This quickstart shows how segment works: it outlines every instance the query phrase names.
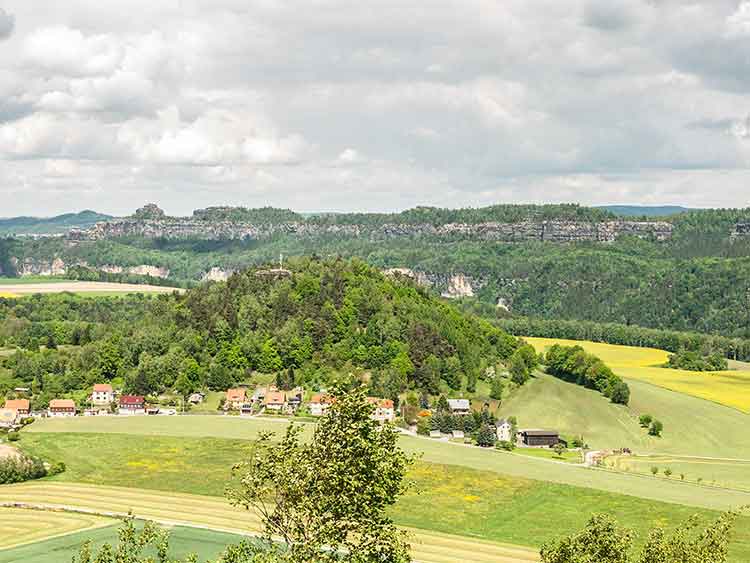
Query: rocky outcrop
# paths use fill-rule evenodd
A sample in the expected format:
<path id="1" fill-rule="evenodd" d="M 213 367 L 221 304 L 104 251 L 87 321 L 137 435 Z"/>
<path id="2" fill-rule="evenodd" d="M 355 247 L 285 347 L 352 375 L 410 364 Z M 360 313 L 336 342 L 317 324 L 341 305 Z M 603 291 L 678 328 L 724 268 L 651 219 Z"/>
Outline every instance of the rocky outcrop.
<path id="1" fill-rule="evenodd" d="M 233 271 L 229 270 L 225 270 L 221 268 L 217 267 L 213 267 L 209 270 L 202 276 L 201 281 L 225 281 L 232 275 Z"/>
<path id="2" fill-rule="evenodd" d="M 64 275 L 67 270 L 66 264 L 60 258 L 56 258 L 49 260 L 39 260 L 31 258 L 25 258 L 20 260 L 13 256 L 10 261 L 18 276 L 24 277 L 29 276 L 51 276 Z"/>
<path id="3" fill-rule="evenodd" d="M 452 298 L 472 297 L 475 295 L 471 280 L 463 274 L 450 275 L 447 288 L 442 294 L 443 297 Z"/>
<path id="4" fill-rule="evenodd" d="M 579 242 L 610 243 L 624 236 L 633 236 L 663 241 L 671 238 L 673 229 L 671 223 L 616 220 L 597 222 L 573 221 L 548 221 L 530 220 L 511 223 L 498 222 L 431 224 L 392 223 L 384 224 L 330 224 L 325 222 L 301 221 L 255 224 L 229 220 L 209 221 L 203 216 L 180 218 L 166 217 L 156 206 L 147 206 L 138 211 L 134 217 L 97 223 L 94 227 L 86 230 L 72 230 L 69 235 L 70 240 L 97 240 L 122 237 L 134 237 L 178 239 L 237 240 L 264 240 L 280 233 L 303 238 L 330 236 L 382 240 L 396 237 L 411 238 L 427 237 L 448 240 L 475 240 L 505 242 L 543 241 L 560 243 Z"/>
<path id="5" fill-rule="evenodd" d="M 164 279 L 169 278 L 170 270 L 166 268 L 150 265 L 142 265 L 130 267 L 126 267 L 110 264 L 93 268 L 93 269 L 107 273 L 116 274 L 130 274 L 148 276 L 155 278 L 160 278 Z"/>
<path id="6" fill-rule="evenodd" d="M 731 234 L 731 239 L 734 240 L 740 238 L 745 238 L 750 237 L 750 221 L 745 223 L 737 223 L 734 228 L 733 232 Z"/>
<path id="7" fill-rule="evenodd" d="M 474 297 L 475 293 L 487 284 L 487 279 L 476 278 L 462 273 L 441 274 L 418 271 L 407 268 L 392 268 L 384 270 L 384 274 L 393 277 L 398 277 L 402 276 L 413 280 L 420 285 L 433 288 L 440 292 L 443 297 L 449 298 Z"/>

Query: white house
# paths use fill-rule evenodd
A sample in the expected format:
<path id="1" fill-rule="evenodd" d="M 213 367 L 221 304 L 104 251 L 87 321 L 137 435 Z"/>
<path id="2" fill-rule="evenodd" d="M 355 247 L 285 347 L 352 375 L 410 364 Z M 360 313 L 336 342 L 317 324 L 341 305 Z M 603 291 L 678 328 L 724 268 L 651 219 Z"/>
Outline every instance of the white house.
<path id="1" fill-rule="evenodd" d="M 457 415 L 467 415 L 471 413 L 471 407 L 469 399 L 448 399 L 448 404 L 452 414 Z"/>
<path id="2" fill-rule="evenodd" d="M 309 409 L 311 416 L 320 417 L 326 414 L 331 403 L 331 398 L 324 394 L 315 394 L 311 399 L 309 403 Z"/>
<path id="3" fill-rule="evenodd" d="M 512 426 L 508 420 L 502 419 L 496 422 L 496 429 L 497 437 L 498 441 L 513 442 L 515 438 L 512 432 Z"/>
<path id="4" fill-rule="evenodd" d="M 274 411 L 282 411 L 285 407 L 287 402 L 286 399 L 286 394 L 282 391 L 269 391 L 265 396 L 263 402 L 264 406 L 267 410 Z"/>
<path id="5" fill-rule="evenodd" d="M 93 391 L 91 397 L 92 403 L 97 406 L 105 406 L 111 404 L 114 400 L 114 392 L 112 386 L 109 384 L 95 384 L 93 387 Z"/>
<path id="6" fill-rule="evenodd" d="M 375 406 L 375 410 L 371 418 L 379 423 L 391 422 L 395 420 L 394 402 L 389 399 L 385 399 L 370 397 L 366 400 L 371 404 Z"/>

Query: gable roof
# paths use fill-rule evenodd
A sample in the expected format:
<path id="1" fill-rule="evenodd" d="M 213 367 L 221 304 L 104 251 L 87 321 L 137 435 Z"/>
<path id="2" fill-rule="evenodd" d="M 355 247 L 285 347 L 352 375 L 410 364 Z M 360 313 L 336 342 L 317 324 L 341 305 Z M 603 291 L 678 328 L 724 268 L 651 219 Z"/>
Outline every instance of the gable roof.
<path id="1" fill-rule="evenodd" d="M 54 399 L 49 402 L 49 408 L 52 409 L 58 408 L 61 409 L 68 409 L 70 408 L 75 409 L 76 406 L 74 401 L 71 399 Z"/>
<path id="2" fill-rule="evenodd" d="M 227 401 L 232 402 L 245 401 L 246 391 L 244 388 L 235 388 L 233 389 L 228 389 L 226 393 L 226 397 Z"/>
<path id="3" fill-rule="evenodd" d="M 324 393 L 320 393 L 312 396 L 310 403 L 321 404 L 332 404 L 332 398 L 328 395 Z"/>
<path id="4" fill-rule="evenodd" d="M 375 405 L 380 408 L 389 409 L 394 409 L 394 403 L 391 399 L 387 399 L 372 397 L 367 397 L 367 402 L 371 404 Z"/>
<path id="5" fill-rule="evenodd" d="M 145 398 L 142 396 L 124 395 L 120 397 L 119 402 L 120 405 L 129 406 L 137 406 L 145 404 Z"/>
<path id="6" fill-rule="evenodd" d="M 470 401 L 467 399 L 448 399 L 449 407 L 453 410 L 470 410 Z"/>
<path id="7" fill-rule="evenodd" d="M 281 404 L 285 403 L 286 399 L 285 393 L 280 391 L 273 391 L 275 392 L 270 392 L 266 395 L 264 400 L 264 404 L 268 405 L 269 404 Z"/>
<path id="8" fill-rule="evenodd" d="M 93 392 L 103 393 L 107 393 L 108 391 L 110 394 L 113 390 L 112 386 L 109 384 L 95 384 L 93 387 Z"/>
<path id="9" fill-rule="evenodd" d="M 23 410 L 27 411 L 30 410 L 30 403 L 28 399 L 10 399 L 6 400 L 4 408 L 7 409 L 13 409 L 17 411 Z"/>
<path id="10" fill-rule="evenodd" d="M 501 419 L 496 421 L 496 427 L 501 427 L 507 424 L 508 425 L 512 426 L 510 422 L 508 420 L 504 419 Z"/>
<path id="11" fill-rule="evenodd" d="M 558 431 L 551 430 L 535 429 L 525 429 L 520 432 L 528 436 L 553 436 L 555 437 L 559 436 Z"/>

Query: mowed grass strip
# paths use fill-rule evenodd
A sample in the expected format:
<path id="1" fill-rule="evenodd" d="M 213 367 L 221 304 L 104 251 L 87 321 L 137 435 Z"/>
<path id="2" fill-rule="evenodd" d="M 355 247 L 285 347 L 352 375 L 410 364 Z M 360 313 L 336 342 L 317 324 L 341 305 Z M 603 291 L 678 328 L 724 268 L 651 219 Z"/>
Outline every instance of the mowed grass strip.
<path id="1" fill-rule="evenodd" d="M 423 460 L 436 461 L 446 459 L 443 463 L 418 463 L 409 474 L 417 487 L 397 504 L 392 513 L 397 523 L 405 527 L 531 547 L 581 528 L 592 513 L 604 511 L 612 513 L 625 524 L 645 534 L 649 527 L 662 523 L 680 523 L 696 512 L 706 521 L 717 516 L 717 512 L 639 498 L 600 490 L 529 479 L 527 474 L 538 466 L 551 475 L 575 469 L 583 480 L 605 479 L 613 487 L 631 494 L 636 485 L 655 495 L 673 489 L 692 502 L 725 503 L 727 507 L 745 504 L 730 492 L 673 482 L 666 483 L 649 477 L 590 470 L 533 458 L 404 437 L 403 445 L 425 452 Z M 180 493 L 211 495 L 215 504 L 201 508 L 203 517 L 214 517 L 211 526 L 244 531 L 245 515 L 237 522 L 227 518 L 223 495 L 231 474 L 230 467 L 242 458 L 251 444 L 237 440 L 108 434 L 24 434 L 20 443 L 28 452 L 52 461 L 64 461 L 68 467 L 65 473 L 39 483 L 35 487 L 87 483 L 113 486 L 120 509 L 136 506 L 158 510 L 161 505 L 149 506 L 151 495 L 173 495 Z M 519 473 L 515 476 L 497 472 L 498 463 Z M 78 492 L 72 491 L 69 499 L 75 503 Z M 109 500 L 96 506 L 107 508 Z M 134 493 L 122 486 L 139 489 Z M 750 534 L 750 521 L 744 525 Z M 750 540 L 741 535 L 740 543 Z M 750 498 L 747 492 L 739 498 Z M 150 497 L 143 500 L 135 494 Z"/>
<path id="2" fill-rule="evenodd" d="M 32 544 L 0 551 L 0 563 L 58 563 L 71 560 L 84 542 L 91 540 L 96 548 L 101 547 L 104 543 L 117 544 L 119 524 L 107 527 L 69 534 L 36 542 Z M 229 545 L 244 540 L 242 536 L 215 531 L 188 527 L 170 527 L 170 556 L 176 559 L 184 559 L 188 554 L 197 553 L 200 561 L 213 560 Z"/>
<path id="3" fill-rule="evenodd" d="M 83 514 L 72 514 L 60 512 L 47 512 L 1 507 L 0 512 L 0 549 L 6 549 L 10 547 L 37 542 L 40 540 L 84 530 L 89 530 L 109 526 L 115 522 L 111 519 Z"/>
<path id="4" fill-rule="evenodd" d="M 750 490 L 750 461 L 656 455 L 650 456 L 617 456 L 606 459 L 606 464 L 620 470 L 652 475 L 652 468 L 656 468 L 658 477 L 664 479 L 698 481 L 717 486 L 733 487 L 742 489 Z M 668 476 L 664 474 L 668 469 L 672 473 Z"/>
<path id="5" fill-rule="evenodd" d="M 133 512 L 138 518 L 151 519 L 164 524 L 204 526 L 218 531 L 243 534 L 260 531 L 260 521 L 254 514 L 231 506 L 222 499 L 189 495 L 137 490 L 114 487 L 105 487 L 55 483 L 27 483 L 0 488 L 0 502 L 22 502 L 31 504 L 122 513 Z M 519 563 L 539 560 L 534 551 L 526 549 L 440 534 L 432 534 L 410 529 L 415 559 L 427 563 L 441 563 L 449 561 L 464 561 L 468 563 L 502 562 Z"/>

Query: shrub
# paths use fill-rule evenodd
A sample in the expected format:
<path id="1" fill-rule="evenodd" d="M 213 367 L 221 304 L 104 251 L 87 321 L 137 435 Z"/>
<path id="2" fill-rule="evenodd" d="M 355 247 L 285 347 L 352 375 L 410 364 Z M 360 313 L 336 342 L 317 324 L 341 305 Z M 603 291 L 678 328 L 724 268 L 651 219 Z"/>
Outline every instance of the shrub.
<path id="1" fill-rule="evenodd" d="M 644 428 L 648 428 L 653 420 L 653 419 L 652 415 L 648 414 L 644 414 L 639 417 L 639 422 L 641 427 Z"/>
<path id="2" fill-rule="evenodd" d="M 60 474 L 66 471 L 66 464 L 63 462 L 58 462 L 51 465 L 48 471 L 48 475 L 52 476 L 55 475 Z"/>
<path id="3" fill-rule="evenodd" d="M 38 479 L 48 475 L 43 462 L 37 458 L 31 458 L 23 456 L 10 456 L 0 459 L 0 484 L 4 484 L 17 483 L 34 479 Z"/>
<path id="4" fill-rule="evenodd" d="M 649 428 L 649 435 L 657 437 L 661 436 L 663 429 L 663 425 L 659 420 L 654 420 L 651 424 Z"/>
<path id="5" fill-rule="evenodd" d="M 652 466 L 650 470 L 652 474 L 654 476 L 658 474 L 659 470 L 660 469 L 656 466 Z"/>
<path id="6" fill-rule="evenodd" d="M 21 437 L 18 431 L 12 431 L 8 433 L 7 437 L 10 442 L 14 442 L 19 441 Z"/>
<path id="7" fill-rule="evenodd" d="M 503 440 L 498 442 L 497 441 L 496 448 L 499 449 L 507 451 L 512 451 L 515 449 L 515 445 L 512 442 Z"/>

